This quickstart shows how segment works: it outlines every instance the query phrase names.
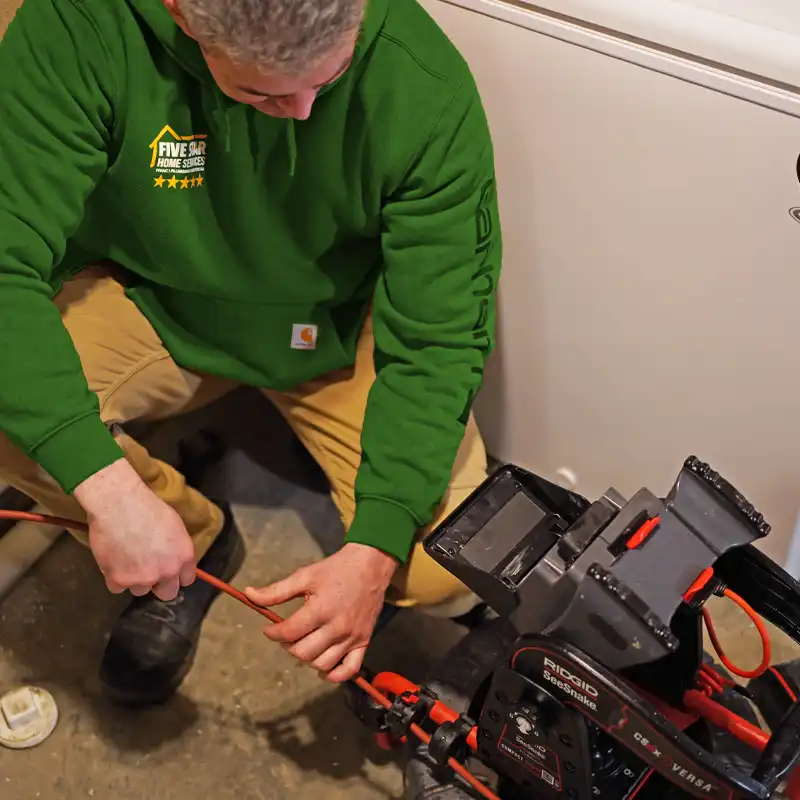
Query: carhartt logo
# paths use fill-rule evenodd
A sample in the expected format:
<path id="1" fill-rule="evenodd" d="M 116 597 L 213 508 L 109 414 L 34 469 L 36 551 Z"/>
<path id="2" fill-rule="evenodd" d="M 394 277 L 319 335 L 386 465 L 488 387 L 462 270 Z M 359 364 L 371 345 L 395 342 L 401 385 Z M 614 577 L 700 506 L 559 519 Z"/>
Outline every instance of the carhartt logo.
<path id="1" fill-rule="evenodd" d="M 293 325 L 291 345 L 292 349 L 308 350 L 312 350 L 316 348 L 318 329 L 316 325 L 298 324 Z"/>
<path id="2" fill-rule="evenodd" d="M 185 136 L 179 135 L 167 124 L 150 145 L 152 152 L 150 167 L 158 174 L 154 179 L 154 188 L 185 189 L 200 187 L 206 182 L 204 175 L 206 160 L 206 134 L 192 134 Z"/>

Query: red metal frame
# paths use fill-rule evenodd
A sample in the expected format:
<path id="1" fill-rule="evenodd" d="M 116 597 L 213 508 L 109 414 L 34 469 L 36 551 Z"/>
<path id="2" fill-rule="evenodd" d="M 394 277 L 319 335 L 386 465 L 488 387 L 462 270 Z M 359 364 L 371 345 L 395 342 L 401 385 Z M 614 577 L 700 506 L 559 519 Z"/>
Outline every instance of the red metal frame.
<path id="1" fill-rule="evenodd" d="M 748 722 L 736 714 L 725 708 L 701 692 L 691 691 L 684 696 L 684 703 L 688 709 L 724 729 L 749 746 L 759 751 L 764 751 L 771 737 L 764 731 Z M 783 793 L 786 800 L 800 800 L 800 767 L 793 772 Z"/>
<path id="2" fill-rule="evenodd" d="M 769 741 L 770 737 L 767 733 L 718 703 L 699 691 L 691 690 L 684 695 L 684 704 L 687 709 L 712 722 L 719 727 L 729 732 L 742 742 L 759 751 L 763 751 Z"/>
<path id="3" fill-rule="evenodd" d="M 686 693 L 684 697 L 685 711 L 669 709 L 675 713 L 667 715 L 680 727 L 685 729 L 687 722 L 701 717 L 724 729 L 749 746 L 762 752 L 771 738 L 767 733 L 718 703 L 701 692 L 692 690 Z M 415 702 L 421 687 L 396 673 L 384 672 L 373 678 L 372 685 L 379 691 L 393 699 L 408 692 L 410 704 Z M 435 701 L 428 717 L 437 725 L 458 720 L 459 714 L 440 701 Z M 787 800 L 800 800 L 800 769 L 796 769 L 783 793 Z M 474 751 L 478 751 L 477 726 L 472 729 L 467 744 Z M 390 741 L 387 735 L 379 735 L 379 745 L 384 749 L 390 747 Z M 657 702 L 658 709 L 663 713 L 668 709 L 663 703 Z M 637 792 L 644 786 L 646 779 L 639 786 Z M 694 716 L 687 719 L 686 712 Z M 647 696 L 648 700 L 656 700 Z"/>

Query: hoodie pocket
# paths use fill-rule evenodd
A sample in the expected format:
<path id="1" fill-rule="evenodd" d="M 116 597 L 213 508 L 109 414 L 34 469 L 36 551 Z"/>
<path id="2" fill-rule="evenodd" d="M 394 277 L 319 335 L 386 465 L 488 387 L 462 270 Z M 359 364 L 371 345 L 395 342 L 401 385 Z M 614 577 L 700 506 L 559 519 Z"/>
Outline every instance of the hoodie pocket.
<path id="1" fill-rule="evenodd" d="M 265 388 L 287 389 L 331 371 L 350 366 L 355 362 L 355 351 L 345 346 L 328 309 L 322 306 L 279 303 L 243 303 L 206 297 L 163 287 L 138 286 L 131 295 L 140 304 L 169 349 L 192 361 L 185 366 L 211 372 Z"/>

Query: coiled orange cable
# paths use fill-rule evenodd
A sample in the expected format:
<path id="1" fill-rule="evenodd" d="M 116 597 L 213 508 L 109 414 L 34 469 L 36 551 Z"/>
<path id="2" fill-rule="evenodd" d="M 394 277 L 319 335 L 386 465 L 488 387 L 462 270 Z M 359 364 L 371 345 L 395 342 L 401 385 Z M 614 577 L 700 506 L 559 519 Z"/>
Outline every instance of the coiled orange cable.
<path id="1" fill-rule="evenodd" d="M 727 587 L 724 591 L 724 596 L 738 605 L 748 615 L 755 625 L 761 638 L 763 655 L 761 663 L 755 670 L 745 670 L 733 664 L 727 656 L 720 642 L 713 624 L 710 613 L 706 607 L 702 609 L 703 618 L 714 648 L 724 666 L 732 673 L 742 678 L 749 679 L 760 677 L 770 668 L 772 655 L 770 636 L 765 624 L 754 609 L 742 598 Z"/>

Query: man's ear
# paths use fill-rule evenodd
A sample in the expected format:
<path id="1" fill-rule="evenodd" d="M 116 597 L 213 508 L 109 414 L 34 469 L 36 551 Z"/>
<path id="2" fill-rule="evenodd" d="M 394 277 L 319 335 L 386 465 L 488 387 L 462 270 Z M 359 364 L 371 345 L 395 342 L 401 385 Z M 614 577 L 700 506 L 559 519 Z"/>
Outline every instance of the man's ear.
<path id="1" fill-rule="evenodd" d="M 163 0 L 165 6 L 175 21 L 183 31 L 185 33 L 192 38 L 195 38 L 191 31 L 187 22 L 181 11 L 180 4 L 180 0 Z"/>

